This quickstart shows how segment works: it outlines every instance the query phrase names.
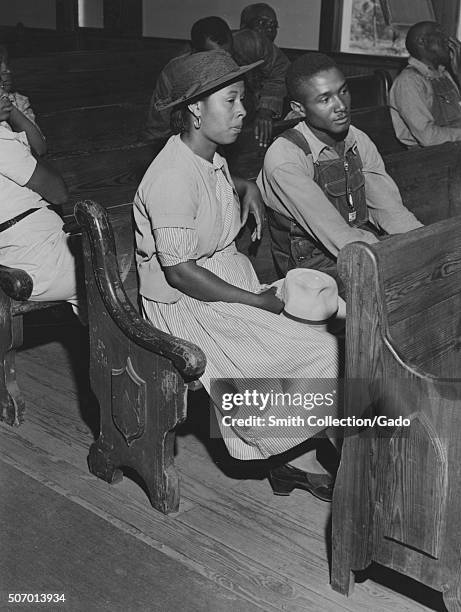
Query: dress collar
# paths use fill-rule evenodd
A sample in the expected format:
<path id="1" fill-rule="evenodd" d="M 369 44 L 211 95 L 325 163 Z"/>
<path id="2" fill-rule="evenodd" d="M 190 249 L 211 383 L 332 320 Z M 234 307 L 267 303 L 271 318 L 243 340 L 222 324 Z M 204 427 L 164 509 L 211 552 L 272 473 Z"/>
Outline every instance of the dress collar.
<path id="1" fill-rule="evenodd" d="M 182 140 L 179 134 L 171 137 L 176 141 L 177 145 L 183 149 L 187 155 L 193 158 L 197 162 L 202 165 L 206 168 L 212 168 L 215 170 L 221 170 L 224 166 L 224 159 L 219 153 L 215 152 L 212 162 L 209 161 L 194 153 Z"/>

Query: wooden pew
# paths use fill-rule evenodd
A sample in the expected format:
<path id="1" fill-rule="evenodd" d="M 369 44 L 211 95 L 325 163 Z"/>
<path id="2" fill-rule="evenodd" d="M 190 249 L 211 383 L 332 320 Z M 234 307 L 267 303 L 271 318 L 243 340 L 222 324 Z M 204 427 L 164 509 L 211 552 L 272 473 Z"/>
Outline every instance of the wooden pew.
<path id="1" fill-rule="evenodd" d="M 405 204 L 423 223 L 427 224 L 461 214 L 461 142 L 456 142 L 405 151 L 384 156 L 385 167 L 397 184 Z"/>
<path id="2" fill-rule="evenodd" d="M 100 436 L 90 449 L 89 466 L 92 473 L 110 483 L 122 478 L 121 467 L 132 467 L 144 481 L 151 503 L 155 508 L 165 513 L 177 511 L 179 506 L 179 481 L 174 465 L 174 427 L 186 417 L 187 383 L 200 377 L 205 367 L 205 356 L 197 346 L 158 330 L 140 316 L 137 308 L 138 296 L 137 277 L 133 252 L 133 235 L 131 205 L 121 206 L 109 213 L 101 206 L 90 201 L 77 203 L 75 216 L 83 229 L 83 246 L 90 329 L 90 382 L 100 406 L 101 420 Z"/>
<path id="3" fill-rule="evenodd" d="M 374 561 L 442 592 L 448 611 L 461 610 L 461 569 L 460 565 L 461 531 L 459 523 L 461 492 L 461 341 L 461 215 L 372 245 L 357 243 L 346 246 L 340 253 L 338 268 L 347 290 L 345 417 L 393 419 L 389 427 L 368 426 L 345 429 L 341 461 L 332 504 L 332 587 L 347 595 L 351 585 L 351 570 L 362 570 Z M 408 420 L 406 424 L 396 421 L 399 417 Z"/>
<path id="4" fill-rule="evenodd" d="M 83 154 L 57 155 L 50 160 L 63 176 L 69 190 L 70 198 L 65 207 L 66 214 L 70 213 L 76 201 L 83 198 L 97 197 L 99 202 L 107 206 L 115 205 L 132 201 L 137 187 L 142 177 L 161 145 L 137 143 L 137 144 L 113 148 Z"/>
<path id="5" fill-rule="evenodd" d="M 11 67 L 13 71 L 15 87 L 18 91 L 29 97 L 32 105 L 37 114 L 69 109 L 119 103 L 148 103 L 154 87 L 157 75 L 165 63 L 165 58 L 151 50 L 98 50 L 55 53 L 34 57 L 11 58 Z"/>
<path id="6" fill-rule="evenodd" d="M 23 316 L 29 313 L 57 306 L 66 302 L 49 301 L 45 302 L 29 301 L 33 288 L 33 281 L 29 274 L 23 270 L 0 265 L 0 421 L 4 421 L 11 426 L 19 426 L 24 420 L 25 401 L 16 379 L 16 367 L 15 362 L 16 350 L 22 346 L 23 340 Z"/>
<path id="7" fill-rule="evenodd" d="M 37 117 L 37 122 L 46 138 L 49 158 L 72 154 L 84 154 L 136 144 L 146 119 L 148 106 L 148 99 L 145 103 L 139 104 L 130 103 L 108 104 L 97 106 L 63 110 L 52 113 L 42 114 Z"/>
<path id="8" fill-rule="evenodd" d="M 346 77 L 347 82 L 351 96 L 351 109 L 358 109 L 379 106 L 386 106 L 389 101 L 389 91 L 392 84 L 392 78 L 389 71 L 376 69 L 373 73 L 356 75 Z"/>
<path id="9" fill-rule="evenodd" d="M 390 111 L 388 106 L 372 106 L 368 107 L 352 110 L 351 118 L 352 125 L 363 131 L 369 136 L 376 146 L 381 155 L 384 156 L 389 154 L 408 150 L 396 137 L 391 118 Z"/>

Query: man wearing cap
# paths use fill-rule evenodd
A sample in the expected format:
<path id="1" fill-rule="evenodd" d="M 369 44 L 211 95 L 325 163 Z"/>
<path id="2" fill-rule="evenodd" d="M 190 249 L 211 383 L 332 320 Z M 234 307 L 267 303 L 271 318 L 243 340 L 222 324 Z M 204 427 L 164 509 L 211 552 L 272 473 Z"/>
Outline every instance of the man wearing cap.
<path id="1" fill-rule="evenodd" d="M 405 232 L 422 225 L 404 206 L 397 186 L 385 170 L 383 161 L 375 146 L 366 134 L 351 125 L 350 110 L 350 96 L 345 78 L 331 58 L 319 53 L 309 53 L 294 61 L 287 74 L 287 86 L 293 110 L 305 117 L 297 126 L 281 135 L 268 149 L 257 183 L 268 209 L 268 217 L 274 261 L 279 275 L 284 276 L 289 269 L 297 267 L 315 268 L 330 274 L 338 280 L 336 272 L 336 258 L 341 248 L 352 241 L 376 242 L 383 233 L 391 234 Z"/>

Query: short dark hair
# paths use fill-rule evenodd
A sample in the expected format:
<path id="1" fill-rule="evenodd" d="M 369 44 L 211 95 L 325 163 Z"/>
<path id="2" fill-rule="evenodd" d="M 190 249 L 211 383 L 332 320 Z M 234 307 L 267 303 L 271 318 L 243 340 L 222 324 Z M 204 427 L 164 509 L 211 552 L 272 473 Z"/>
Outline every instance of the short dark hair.
<path id="1" fill-rule="evenodd" d="M 405 42 L 406 48 L 410 55 L 416 58 L 416 59 L 420 59 L 419 42 L 418 42 L 420 37 L 425 35 L 439 25 L 437 22 L 423 21 L 424 22 L 419 22 L 410 27 L 407 33 Z"/>
<path id="2" fill-rule="evenodd" d="M 209 16 L 201 19 L 195 22 L 191 29 L 191 45 L 195 51 L 205 51 L 207 40 L 211 40 L 221 46 L 225 44 L 232 39 L 232 33 L 227 23 L 222 18 L 215 16 Z"/>
<path id="3" fill-rule="evenodd" d="M 170 128 L 174 134 L 181 134 L 185 133 L 189 131 L 190 121 L 190 112 L 186 105 L 178 108 L 174 108 L 171 112 L 170 117 Z"/>
<path id="4" fill-rule="evenodd" d="M 270 11 L 276 16 L 274 9 L 266 3 L 257 3 L 246 6 L 242 11 L 240 19 L 240 28 L 242 29 L 247 28 L 251 29 L 255 21 L 259 18 L 261 11 Z"/>
<path id="5" fill-rule="evenodd" d="M 302 94 L 302 88 L 305 82 L 311 77 L 320 72 L 332 69 L 338 67 L 335 61 L 325 54 L 315 52 L 311 52 L 303 55 L 294 61 L 287 70 L 286 77 L 286 84 L 288 95 L 291 100 L 298 101 Z"/>

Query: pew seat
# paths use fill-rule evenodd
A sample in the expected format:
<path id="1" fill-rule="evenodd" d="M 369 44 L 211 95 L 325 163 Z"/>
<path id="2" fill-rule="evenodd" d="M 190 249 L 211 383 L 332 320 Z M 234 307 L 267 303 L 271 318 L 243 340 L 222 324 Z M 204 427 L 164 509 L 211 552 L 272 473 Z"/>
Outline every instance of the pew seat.
<path id="1" fill-rule="evenodd" d="M 115 482 L 122 477 L 121 467 L 131 467 L 143 479 L 152 505 L 163 513 L 176 512 L 179 506 L 179 481 L 174 465 L 174 427 L 186 418 L 187 383 L 198 379 L 205 369 L 205 356 L 199 348 L 191 343 L 162 332 L 141 317 L 138 310 L 138 288 L 134 254 L 131 204 L 111 209 L 110 213 L 100 205 L 89 200 L 76 204 L 75 216 L 83 231 L 83 248 L 87 297 L 89 308 L 90 354 L 90 384 L 100 406 L 100 434 L 98 440 L 91 446 L 88 460 L 90 471 L 107 482 Z"/>
<path id="2" fill-rule="evenodd" d="M 340 254 L 337 268 L 347 288 L 345 417 L 383 419 L 389 426 L 359 426 L 345 429 L 341 461 L 335 487 L 332 508 L 332 565 L 331 582 L 334 589 L 347 594 L 353 583 L 352 570 L 364 570 L 372 561 L 397 571 L 441 592 L 449 611 L 461 610 L 461 568 L 460 564 L 461 532 L 459 521 L 461 493 L 461 240 L 461 215 L 372 245 L 359 242 L 347 245 Z"/>

